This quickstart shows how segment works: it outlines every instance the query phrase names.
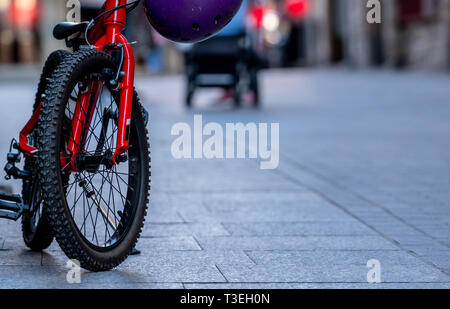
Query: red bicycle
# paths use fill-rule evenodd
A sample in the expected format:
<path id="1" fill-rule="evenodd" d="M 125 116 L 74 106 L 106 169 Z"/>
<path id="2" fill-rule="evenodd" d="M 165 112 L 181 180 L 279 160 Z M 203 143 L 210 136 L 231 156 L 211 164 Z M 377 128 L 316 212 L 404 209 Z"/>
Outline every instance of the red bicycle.
<path id="1" fill-rule="evenodd" d="M 23 237 L 27 246 L 33 250 L 42 250 L 47 248 L 55 238 L 68 257 L 79 261 L 82 267 L 92 271 L 103 271 L 116 267 L 132 253 L 142 230 L 146 214 L 150 188 L 150 163 L 148 134 L 147 130 L 148 114 L 141 105 L 134 87 L 134 57 L 131 45 L 122 33 L 126 23 L 127 12 L 137 7 L 140 1 L 106 0 L 98 16 L 89 22 L 77 23 L 60 23 L 54 29 L 53 35 L 57 39 L 64 39 L 73 52 L 59 50 L 50 55 L 44 67 L 33 108 L 33 115 L 22 131 L 18 142 L 13 140 L 5 169 L 8 178 L 23 179 L 22 196 L 0 193 L 0 218 L 16 220 L 22 217 Z M 207 38 L 227 24 L 239 8 L 241 0 L 220 0 L 216 4 L 206 0 L 187 1 L 181 0 L 147 0 L 145 4 L 150 21 L 160 33 L 173 40 L 191 42 Z M 22 154 L 26 157 L 23 171 L 16 166 Z M 181 23 L 189 25 L 189 29 L 181 31 Z M 183 9 L 187 13 L 180 18 L 173 14 L 182 14 Z"/>

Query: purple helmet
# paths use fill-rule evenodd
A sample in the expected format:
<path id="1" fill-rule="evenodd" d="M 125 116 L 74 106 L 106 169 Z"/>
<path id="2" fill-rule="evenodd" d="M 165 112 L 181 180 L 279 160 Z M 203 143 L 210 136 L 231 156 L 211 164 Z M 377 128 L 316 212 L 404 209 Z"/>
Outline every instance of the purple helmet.
<path id="1" fill-rule="evenodd" d="M 154 28 L 163 36 L 173 41 L 188 43 L 197 42 L 205 39 L 215 34 L 228 24 L 239 10 L 243 0 L 145 0 L 145 6 L 148 19 Z"/>

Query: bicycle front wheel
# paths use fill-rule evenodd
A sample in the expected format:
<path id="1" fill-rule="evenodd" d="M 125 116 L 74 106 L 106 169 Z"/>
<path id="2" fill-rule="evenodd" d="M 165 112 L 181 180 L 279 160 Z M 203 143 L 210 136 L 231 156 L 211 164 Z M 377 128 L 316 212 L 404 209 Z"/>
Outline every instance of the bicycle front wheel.
<path id="1" fill-rule="evenodd" d="M 83 50 L 75 53 L 60 64 L 53 75 L 52 82 L 47 88 L 46 97 L 39 123 L 41 135 L 40 142 L 39 173 L 42 185 L 43 196 L 49 216 L 49 221 L 56 239 L 62 249 L 69 258 L 78 260 L 83 268 L 93 271 L 104 271 L 115 267 L 125 260 L 135 246 L 141 232 L 146 214 L 148 199 L 150 171 L 149 144 L 143 111 L 136 93 L 134 95 L 132 118 L 129 135 L 129 150 L 118 165 L 112 164 L 111 157 L 115 153 L 118 127 L 119 101 L 120 92 L 109 88 L 107 80 L 103 80 L 105 70 L 115 70 L 116 66 L 112 57 L 105 53 L 94 50 Z M 72 124 L 77 114 L 76 110 L 80 96 L 90 90 L 93 83 L 100 85 L 98 99 L 93 101 L 94 106 L 81 111 L 83 119 L 91 119 L 90 125 L 82 134 L 76 157 L 68 149 L 69 141 L 78 141 L 73 135 Z"/>

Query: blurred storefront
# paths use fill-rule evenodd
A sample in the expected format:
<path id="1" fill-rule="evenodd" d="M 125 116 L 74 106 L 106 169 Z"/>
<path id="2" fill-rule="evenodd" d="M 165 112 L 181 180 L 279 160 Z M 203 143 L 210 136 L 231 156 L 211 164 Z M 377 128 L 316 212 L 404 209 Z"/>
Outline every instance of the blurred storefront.
<path id="1" fill-rule="evenodd" d="M 40 16 L 40 6 L 38 0 L 0 0 L 0 62 L 17 62 L 30 63 L 35 61 L 36 55 L 34 51 L 39 49 L 39 41 L 38 28 Z"/>
<path id="2" fill-rule="evenodd" d="M 422 70 L 450 70 L 450 0 L 380 0 L 381 16 L 381 23 L 370 24 L 367 20 L 369 0 L 252 0 L 254 4 L 261 7 L 255 13 L 256 18 L 266 30 L 265 39 L 266 50 L 269 62 L 273 66 L 316 66 L 341 65 L 356 68 L 364 68 L 378 66 L 397 68 L 405 67 Z M 272 17 L 274 9 L 278 15 L 276 23 Z"/>
<path id="3" fill-rule="evenodd" d="M 61 48 L 62 44 L 51 39 L 51 35 L 54 24 L 65 19 L 66 13 L 66 8 L 65 1 L 57 0 L 0 0 L 0 63 L 6 64 L 17 63 L 26 64 L 40 62 L 44 56 L 57 48 Z"/>
<path id="4" fill-rule="evenodd" d="M 307 66 L 342 65 L 358 68 L 375 66 L 398 67 L 405 67 L 417 69 L 446 70 L 450 69 L 450 0 L 381 0 L 382 24 L 369 24 L 366 19 L 368 0 L 247 0 L 256 7 L 252 13 L 256 23 L 255 31 L 261 31 L 261 45 L 271 66 Z M 51 33 L 54 25 L 65 20 L 69 9 L 65 0 L 0 0 L 0 63 L 31 63 L 40 61 L 53 50 L 64 47 L 63 42 L 54 40 Z M 130 17 L 126 32 L 130 40 L 139 42 L 134 48 L 139 63 L 144 63 L 154 71 L 175 72 L 182 70 L 182 57 L 175 45 L 165 41 L 154 32 L 146 21 L 142 10 L 135 10 Z M 104 0 L 80 0 L 83 9 L 81 16 L 84 21 L 92 18 Z"/>
<path id="5" fill-rule="evenodd" d="M 429 70 L 448 70 L 450 66 L 450 0 L 380 0 L 382 24 L 369 24 L 366 19 L 368 9 L 366 0 L 304 0 L 310 2 L 310 11 L 304 22 L 307 33 L 305 43 L 307 52 L 306 61 L 308 65 L 326 65 L 337 63 L 359 68 L 373 66 L 404 67 Z"/>

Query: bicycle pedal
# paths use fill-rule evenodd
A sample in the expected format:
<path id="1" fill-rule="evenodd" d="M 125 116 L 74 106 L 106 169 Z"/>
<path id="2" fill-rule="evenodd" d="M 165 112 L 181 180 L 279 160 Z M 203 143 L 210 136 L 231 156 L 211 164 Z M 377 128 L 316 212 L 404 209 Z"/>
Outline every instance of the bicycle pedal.
<path id="1" fill-rule="evenodd" d="M 27 210 L 27 206 L 25 205 L 21 196 L 19 195 L 3 193 L 0 193 L 0 218 L 2 218 L 16 221 L 16 220 L 20 218 L 23 212 Z"/>

